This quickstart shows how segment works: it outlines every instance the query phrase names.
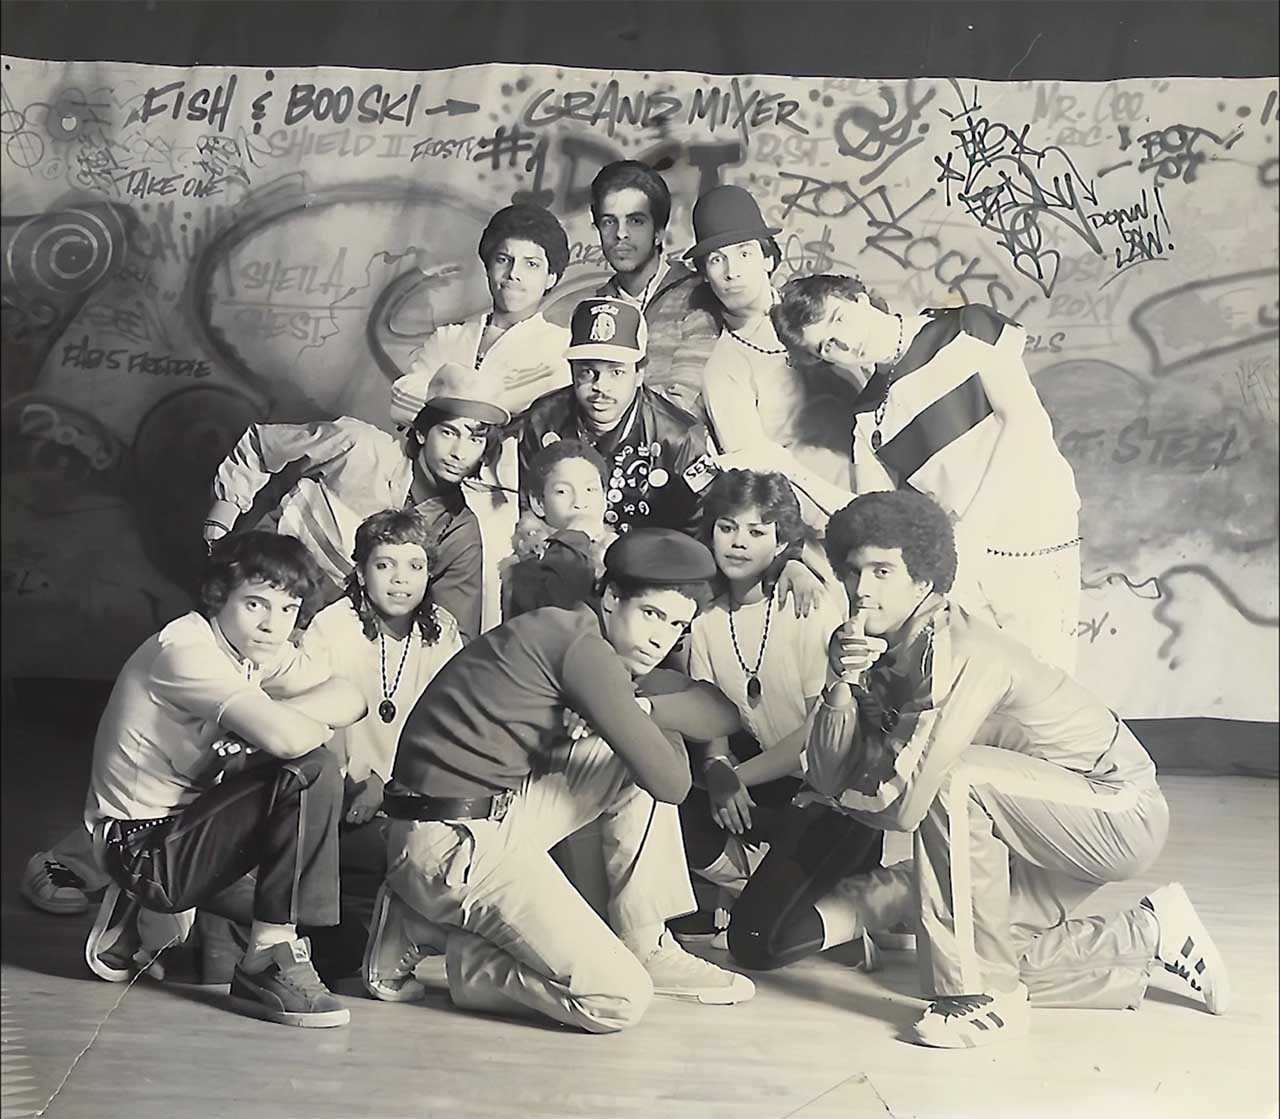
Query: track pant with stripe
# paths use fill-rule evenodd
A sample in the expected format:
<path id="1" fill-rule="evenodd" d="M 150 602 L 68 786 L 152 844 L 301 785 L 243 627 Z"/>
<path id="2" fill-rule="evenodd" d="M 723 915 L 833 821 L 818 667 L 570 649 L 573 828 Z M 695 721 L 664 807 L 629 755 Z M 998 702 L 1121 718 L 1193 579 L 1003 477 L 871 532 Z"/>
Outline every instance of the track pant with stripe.
<path id="1" fill-rule="evenodd" d="M 885 930 L 904 922 L 915 923 L 922 989 L 928 997 L 1009 991 L 1021 980 L 1038 1006 L 1113 1008 L 1137 1007 L 1144 995 L 1158 943 L 1158 926 L 1152 913 L 1138 906 L 1108 917 L 1070 915 L 1103 884 L 1125 880 L 1146 870 L 1162 849 L 1169 825 L 1166 801 L 1154 782 L 1110 784 L 1013 751 L 976 745 L 959 758 L 914 836 L 914 860 L 843 881 L 816 904 L 827 928 L 827 946 L 858 936 L 862 929 Z"/>

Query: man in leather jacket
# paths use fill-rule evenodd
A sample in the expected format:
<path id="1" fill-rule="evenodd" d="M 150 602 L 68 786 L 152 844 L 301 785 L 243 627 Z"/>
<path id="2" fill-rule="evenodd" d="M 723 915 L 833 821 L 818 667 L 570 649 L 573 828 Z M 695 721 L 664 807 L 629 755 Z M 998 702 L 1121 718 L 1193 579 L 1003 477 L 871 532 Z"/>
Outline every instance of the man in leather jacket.
<path id="1" fill-rule="evenodd" d="M 618 532 L 627 532 L 634 524 L 697 532 L 701 493 L 713 475 L 712 459 L 707 453 L 705 429 L 699 421 L 644 385 L 647 327 L 637 306 L 619 299 L 595 298 L 582 301 L 572 315 L 569 357 L 574 384 L 543 396 L 529 409 L 519 447 L 522 505 L 527 504 L 526 481 L 531 461 L 540 450 L 562 439 L 579 439 L 595 447 L 608 463 L 605 522 Z"/>

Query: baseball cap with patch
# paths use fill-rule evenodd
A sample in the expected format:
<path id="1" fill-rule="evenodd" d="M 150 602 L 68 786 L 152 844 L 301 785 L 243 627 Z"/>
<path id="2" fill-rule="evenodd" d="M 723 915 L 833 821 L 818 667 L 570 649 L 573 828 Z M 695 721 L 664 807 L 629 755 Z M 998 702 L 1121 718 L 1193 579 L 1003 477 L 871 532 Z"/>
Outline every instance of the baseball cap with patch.
<path id="1" fill-rule="evenodd" d="M 443 414 L 476 419 L 489 424 L 504 426 L 511 421 L 510 413 L 493 399 L 485 379 L 479 374 L 452 362 L 445 362 L 432 375 L 416 370 L 397 379 L 392 385 L 391 400 L 391 418 L 398 427 L 413 427 L 423 408 L 429 406 Z"/>
<path id="2" fill-rule="evenodd" d="M 591 298 L 580 302 L 574 310 L 570 324 L 571 342 L 565 356 L 570 360 L 581 359 L 597 359 L 633 364 L 644 358 L 647 346 L 647 325 L 639 308 L 623 300 L 608 298 Z"/>

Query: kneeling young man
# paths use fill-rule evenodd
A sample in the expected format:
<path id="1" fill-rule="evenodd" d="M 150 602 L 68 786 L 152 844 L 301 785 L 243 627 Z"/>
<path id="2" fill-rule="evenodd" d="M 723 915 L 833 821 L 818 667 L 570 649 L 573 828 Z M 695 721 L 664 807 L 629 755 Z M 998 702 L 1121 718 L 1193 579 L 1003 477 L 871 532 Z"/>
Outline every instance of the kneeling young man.
<path id="1" fill-rule="evenodd" d="M 825 542 L 833 566 L 846 585 L 854 618 L 834 632 L 829 651 L 829 680 L 806 743 L 807 781 L 837 807 L 876 827 L 914 832 L 914 863 L 847 879 L 814 905 L 829 945 L 916 918 L 921 981 L 931 1005 L 914 1027 L 917 1041 L 934 1047 L 972 1047 L 1026 1032 L 1029 1006 L 1129 1008 L 1140 1004 L 1154 963 L 1181 977 L 1214 1014 L 1225 1011 L 1230 993 L 1223 963 L 1180 885 L 1162 887 L 1128 910 L 1108 917 L 1069 917 L 1099 886 L 1140 875 L 1159 856 L 1168 831 L 1168 811 L 1151 758 L 1116 714 L 1062 671 L 1033 656 L 1026 647 L 947 600 L 957 562 L 951 521 L 932 499 L 906 490 L 860 496 L 831 520 Z"/>
<path id="2" fill-rule="evenodd" d="M 122 668 L 98 727 L 85 818 L 101 863 L 112 879 L 85 947 L 86 960 L 96 975 L 121 982 L 165 946 L 150 936 L 155 913 L 183 915 L 174 924 L 176 943 L 189 928 L 190 910 L 203 906 L 250 871 L 257 872 L 248 950 L 231 979 L 232 1005 L 256 1017 L 296 1026 L 346 1025 L 350 1014 L 320 982 L 296 925 L 335 926 L 339 917 L 338 836 L 343 790 L 339 761 L 325 746 L 336 729 L 363 717 L 367 704 L 354 687 L 289 642 L 305 599 L 315 592 L 318 577 L 302 543 L 293 537 L 250 531 L 213 545 L 199 610 L 178 618 L 144 643 Z"/>
<path id="3" fill-rule="evenodd" d="M 423 990 L 410 976 L 423 955 L 444 952 L 451 999 L 461 1008 L 500 1013 L 535 1012 L 590 1032 L 613 1032 L 638 1022 L 654 993 L 712 1003 L 742 1002 L 755 991 L 749 980 L 685 953 L 664 929 L 665 921 L 695 909 L 675 811 L 658 811 L 658 802 L 679 803 L 690 787 L 689 763 L 682 742 L 662 730 L 686 733 L 708 724 L 708 712 L 726 706 L 732 716 L 715 734 L 737 727 L 732 705 L 706 703 L 707 684 L 637 698 L 637 681 L 652 674 L 706 601 L 715 563 L 705 547 L 674 530 L 636 529 L 610 547 L 599 615 L 590 606 L 537 608 L 488 633 L 453 658 L 427 688 L 408 719 L 382 805 L 392 822 L 388 843 L 388 879 L 376 905 L 364 976 L 371 993 L 389 1002 L 417 998 Z M 599 818 L 610 900 L 607 925 L 565 878 L 548 852 L 556 843 Z M 571 741 L 565 713 L 579 715 L 594 733 Z"/>

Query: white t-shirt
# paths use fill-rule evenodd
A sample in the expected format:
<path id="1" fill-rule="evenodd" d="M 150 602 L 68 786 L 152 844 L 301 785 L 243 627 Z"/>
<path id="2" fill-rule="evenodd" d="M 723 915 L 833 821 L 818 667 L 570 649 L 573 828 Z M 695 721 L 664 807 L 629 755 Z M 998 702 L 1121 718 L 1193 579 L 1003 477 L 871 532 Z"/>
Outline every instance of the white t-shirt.
<path id="1" fill-rule="evenodd" d="M 738 607 L 733 613 L 732 634 L 727 597 L 722 596 L 694 620 L 692 627 L 690 676 L 713 683 L 738 707 L 746 726 L 763 749 L 770 749 L 803 724 L 807 717 L 806 698 L 820 695 L 826 679 L 827 660 L 826 651 L 832 632 L 847 618 L 843 594 L 836 589 L 825 591 L 807 617 L 796 618 L 791 602 L 781 603 L 774 597 L 771 613 L 768 599 Z M 768 635 L 758 676 L 763 691 L 756 703 L 750 702 L 747 695 L 748 671 L 742 667 L 743 659 L 752 669 L 760 656 L 766 613 L 770 613 Z M 732 639 L 736 633 L 738 654 Z"/>
<path id="2" fill-rule="evenodd" d="M 331 674 L 329 667 L 287 642 L 274 662 L 263 669 L 238 655 L 213 621 L 194 611 L 174 620 L 140 646 L 121 669 L 97 729 L 84 821 L 91 829 L 100 819 L 156 819 L 174 814 L 215 783 L 226 761 L 210 748 L 223 734 L 218 721 L 232 699 L 259 688 L 276 699 L 297 695 L 328 680 Z"/>
<path id="3" fill-rule="evenodd" d="M 391 723 L 384 723 L 377 710 L 384 699 L 382 653 L 379 641 L 367 639 L 352 603 L 344 597 L 318 613 L 304 635 L 303 649 L 318 661 L 328 665 L 333 676 L 343 677 L 359 690 L 369 704 L 367 716 L 348 727 L 337 730 L 329 745 L 342 761 L 348 778 L 359 783 L 375 772 L 385 782 L 389 780 L 401 731 L 418 699 L 442 666 L 462 647 L 457 622 L 451 614 L 438 606 L 433 609 L 442 632 L 434 644 L 427 645 L 416 627 L 405 640 L 384 637 L 386 686 L 390 689 L 400 674 L 391 697 L 396 713 Z"/>
<path id="4" fill-rule="evenodd" d="M 802 370 L 791 366 L 768 316 L 764 314 L 735 332 L 725 331 L 716 342 L 703 370 L 702 391 L 709 424 L 720 451 L 739 456 L 732 465 L 784 473 L 802 492 L 802 508 L 806 521 L 822 529 L 831 515 L 853 500 L 849 434 L 857 392 L 853 386 L 825 370 Z"/>

